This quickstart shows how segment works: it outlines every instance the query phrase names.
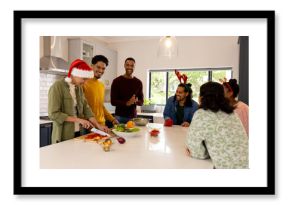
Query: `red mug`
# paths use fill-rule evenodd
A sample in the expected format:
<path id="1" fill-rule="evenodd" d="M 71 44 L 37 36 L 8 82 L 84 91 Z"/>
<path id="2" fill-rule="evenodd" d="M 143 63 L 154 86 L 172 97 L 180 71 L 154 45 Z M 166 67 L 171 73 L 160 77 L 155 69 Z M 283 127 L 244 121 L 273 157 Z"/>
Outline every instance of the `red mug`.
<path id="1" fill-rule="evenodd" d="M 173 120 L 169 118 L 170 119 L 166 119 L 164 123 L 164 127 L 165 126 L 171 127 L 173 124 Z"/>

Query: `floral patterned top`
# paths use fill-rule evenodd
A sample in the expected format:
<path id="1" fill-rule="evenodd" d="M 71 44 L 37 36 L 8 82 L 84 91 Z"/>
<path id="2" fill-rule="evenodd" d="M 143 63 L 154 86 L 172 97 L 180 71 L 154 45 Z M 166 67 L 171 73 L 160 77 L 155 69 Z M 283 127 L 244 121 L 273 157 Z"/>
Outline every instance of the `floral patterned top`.
<path id="1" fill-rule="evenodd" d="M 215 168 L 227 169 L 238 168 L 248 168 L 248 138 L 245 130 L 238 116 L 234 113 L 230 114 L 220 111 L 215 113 L 209 110 L 198 109 L 195 114 L 190 125 L 188 134 L 186 139 L 186 143 L 187 147 L 190 151 L 191 157 L 202 159 L 211 158 Z"/>

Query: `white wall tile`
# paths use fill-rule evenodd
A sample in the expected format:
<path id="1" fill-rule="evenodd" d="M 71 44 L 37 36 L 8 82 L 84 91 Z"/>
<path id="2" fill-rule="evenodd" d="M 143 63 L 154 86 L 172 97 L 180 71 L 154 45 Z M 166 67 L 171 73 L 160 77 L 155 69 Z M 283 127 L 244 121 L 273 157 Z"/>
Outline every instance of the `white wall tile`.
<path id="1" fill-rule="evenodd" d="M 54 75 L 50 74 L 40 73 L 40 89 L 39 93 L 40 99 L 40 113 L 47 113 L 48 111 L 48 92 L 50 87 L 54 82 L 62 77 L 63 76 Z"/>

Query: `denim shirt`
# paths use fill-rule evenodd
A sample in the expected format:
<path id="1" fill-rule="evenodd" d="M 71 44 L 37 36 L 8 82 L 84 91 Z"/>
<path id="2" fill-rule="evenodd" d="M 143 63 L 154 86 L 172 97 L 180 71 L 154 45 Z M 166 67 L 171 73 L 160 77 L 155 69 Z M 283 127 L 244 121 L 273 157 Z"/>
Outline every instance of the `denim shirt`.
<path id="1" fill-rule="evenodd" d="M 168 98 L 163 114 L 165 120 L 169 118 L 170 118 L 173 120 L 173 124 L 177 125 L 176 112 L 177 108 L 175 107 L 178 105 L 178 101 L 174 100 L 174 96 Z M 184 107 L 184 122 L 187 121 L 185 122 L 191 123 L 192 118 L 195 112 L 198 108 L 198 103 L 193 100 L 192 101 L 192 106 L 188 107 Z"/>

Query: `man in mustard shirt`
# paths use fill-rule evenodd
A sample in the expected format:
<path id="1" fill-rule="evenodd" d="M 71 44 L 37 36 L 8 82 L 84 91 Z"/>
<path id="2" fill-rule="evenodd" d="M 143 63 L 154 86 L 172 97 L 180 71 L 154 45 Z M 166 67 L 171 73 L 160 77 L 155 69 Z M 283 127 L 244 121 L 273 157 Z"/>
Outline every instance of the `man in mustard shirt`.
<path id="1" fill-rule="evenodd" d="M 94 72 L 94 78 L 87 80 L 83 86 L 83 90 L 88 103 L 92 110 L 98 123 L 102 124 L 100 125 L 105 125 L 106 120 L 110 121 L 113 124 L 117 124 L 119 123 L 107 110 L 104 105 L 104 102 L 105 88 L 104 84 L 99 80 L 104 73 L 106 68 L 108 65 L 108 60 L 105 56 L 101 55 L 97 55 L 92 58 L 92 63 L 91 67 L 93 68 Z"/>

